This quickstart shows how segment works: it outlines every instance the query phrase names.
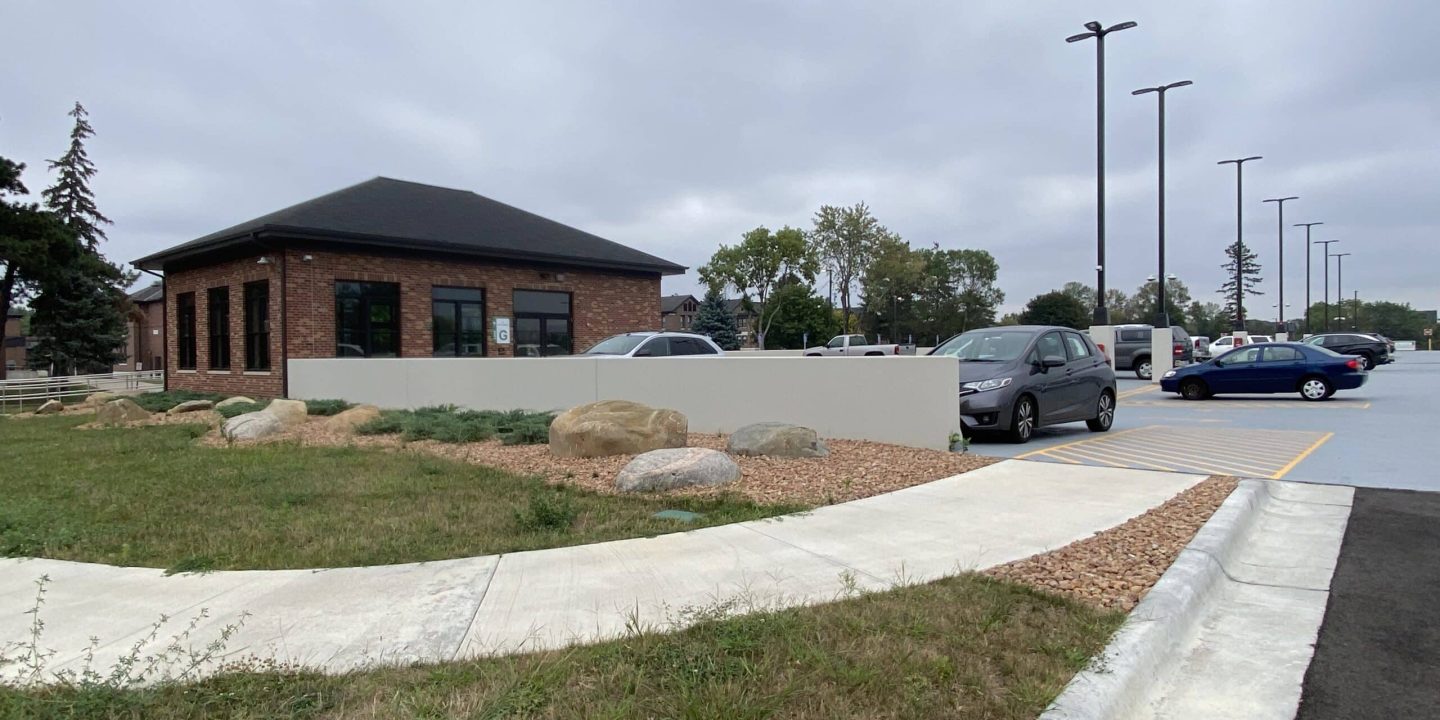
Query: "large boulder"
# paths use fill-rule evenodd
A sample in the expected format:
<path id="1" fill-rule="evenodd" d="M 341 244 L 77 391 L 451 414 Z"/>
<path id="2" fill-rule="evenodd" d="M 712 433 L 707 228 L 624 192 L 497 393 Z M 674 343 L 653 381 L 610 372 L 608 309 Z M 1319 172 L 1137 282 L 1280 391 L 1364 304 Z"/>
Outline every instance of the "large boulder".
<path id="1" fill-rule="evenodd" d="M 549 429 L 549 446 L 551 454 L 560 457 L 593 457 L 640 453 L 663 448 L 683 448 L 687 443 L 688 419 L 678 411 L 653 408 L 631 401 L 611 400 L 593 403 L 570 409 L 556 417 Z"/>
<path id="2" fill-rule="evenodd" d="M 276 415 L 266 410 L 242 414 L 225 421 L 221 429 L 222 436 L 231 441 L 244 440 L 254 440 L 270 436 L 281 432 L 286 428 L 286 424 Z"/>
<path id="3" fill-rule="evenodd" d="M 270 413 L 280 420 L 285 426 L 292 426 L 302 424 L 306 421 L 308 414 L 306 402 L 298 400 L 274 399 L 267 405 L 264 411 Z"/>
<path id="4" fill-rule="evenodd" d="M 763 422 L 745 426 L 737 430 L 727 440 L 727 451 L 733 454 L 745 456 L 766 456 L 800 458 L 826 457 L 829 453 L 828 447 L 813 429 L 791 424 L 776 422 Z"/>
<path id="5" fill-rule="evenodd" d="M 35 410 L 35 415 L 45 415 L 61 413 L 65 407 L 63 402 L 57 399 L 49 399 Z"/>
<path id="6" fill-rule="evenodd" d="M 215 404 L 215 409 L 219 409 L 238 404 L 257 404 L 256 401 L 248 397 L 242 396 L 234 396 L 221 401 Z"/>
<path id="7" fill-rule="evenodd" d="M 630 492 L 662 491 L 690 487 L 711 487 L 726 484 L 741 478 L 741 469 L 726 453 L 706 448 L 677 448 L 654 450 L 637 456 L 620 471 L 616 478 L 616 488 L 621 491 Z"/>
<path id="8" fill-rule="evenodd" d="M 120 397 L 116 393 L 101 391 L 87 395 L 83 401 L 83 405 L 89 407 L 98 407 Z"/>
<path id="9" fill-rule="evenodd" d="M 102 425 L 116 425 L 143 420 L 150 417 L 150 413 L 131 400 L 124 398 L 120 398 L 105 403 L 98 408 L 95 422 Z"/>
<path id="10" fill-rule="evenodd" d="M 178 404 L 167 411 L 167 415 L 173 415 L 208 410 L 214 408 L 214 402 L 207 400 L 190 400 Z"/>
<path id="11" fill-rule="evenodd" d="M 353 433 L 357 427 L 380 417 L 381 411 L 376 405 L 359 405 L 343 411 L 325 420 L 325 426 L 332 431 L 347 433 Z"/>

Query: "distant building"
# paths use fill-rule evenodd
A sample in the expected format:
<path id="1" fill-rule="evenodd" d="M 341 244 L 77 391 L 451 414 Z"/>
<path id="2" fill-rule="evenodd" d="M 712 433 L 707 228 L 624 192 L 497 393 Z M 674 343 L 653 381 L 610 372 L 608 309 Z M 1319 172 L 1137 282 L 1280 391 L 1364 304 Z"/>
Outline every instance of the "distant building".
<path id="1" fill-rule="evenodd" d="M 129 295 L 131 306 L 127 311 L 127 334 L 122 350 L 122 361 L 113 366 L 113 371 L 132 371 L 162 369 L 164 365 L 164 286 L 159 280 Z"/>
<path id="2" fill-rule="evenodd" d="M 1432 326 L 1437 324 L 1437 310 L 1422 310 L 1417 311 L 1422 317 L 1424 323 Z"/>
<path id="3" fill-rule="evenodd" d="M 4 330 L 3 363 L 7 371 L 27 369 L 26 361 L 28 353 L 29 339 L 21 333 L 21 321 L 23 317 L 23 313 L 17 310 L 11 310 L 6 314 Z"/>
<path id="4" fill-rule="evenodd" d="M 699 303 L 693 295 L 680 295 L 662 296 L 661 301 L 661 329 L 667 331 L 689 331 L 693 325 Z"/>
<path id="5" fill-rule="evenodd" d="M 735 316 L 742 346 L 752 346 L 756 344 L 755 331 L 756 314 L 746 309 L 743 298 L 725 299 L 727 309 Z"/>

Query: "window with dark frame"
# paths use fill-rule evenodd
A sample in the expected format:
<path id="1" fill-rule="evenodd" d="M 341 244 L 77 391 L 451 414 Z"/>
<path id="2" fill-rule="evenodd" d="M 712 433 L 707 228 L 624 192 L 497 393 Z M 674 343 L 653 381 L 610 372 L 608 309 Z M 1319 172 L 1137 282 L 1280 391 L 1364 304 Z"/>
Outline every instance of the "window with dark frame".
<path id="1" fill-rule="evenodd" d="M 515 356 L 520 357 L 540 357 L 573 354 L 572 318 L 572 298 L 569 292 L 514 290 L 513 300 Z"/>
<path id="2" fill-rule="evenodd" d="M 177 364 L 179 369 L 186 370 L 195 370 L 197 362 L 196 331 L 196 297 L 194 292 L 177 294 Z"/>
<path id="3" fill-rule="evenodd" d="M 486 353 L 486 334 L 484 303 L 484 293 L 483 289 L 434 286 L 432 290 L 432 317 L 433 355 L 439 357 L 483 357 Z"/>
<path id="4" fill-rule="evenodd" d="M 207 290 L 208 367 L 212 369 L 230 369 L 230 332 L 229 287 L 217 287 Z"/>
<path id="5" fill-rule="evenodd" d="M 336 307 L 336 357 L 365 357 L 378 358 L 399 357 L 400 339 L 399 322 L 400 316 L 398 283 L 337 281 L 335 285 Z"/>
<path id="6" fill-rule="evenodd" d="M 244 318 L 245 370 L 250 371 L 262 371 L 270 369 L 270 321 L 268 309 L 269 292 L 268 281 L 257 281 L 244 284 Z"/>

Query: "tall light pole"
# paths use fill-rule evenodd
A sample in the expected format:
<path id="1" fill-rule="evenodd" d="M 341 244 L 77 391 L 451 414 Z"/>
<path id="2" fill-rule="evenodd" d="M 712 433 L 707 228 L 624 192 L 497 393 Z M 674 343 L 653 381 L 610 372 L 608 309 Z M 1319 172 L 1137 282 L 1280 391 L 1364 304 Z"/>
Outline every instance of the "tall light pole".
<path id="1" fill-rule="evenodd" d="M 1343 301 L 1343 257 L 1351 255 L 1351 253 L 1340 253 L 1331 256 L 1337 258 L 1337 306 L 1343 311 L 1344 306 Z"/>
<path id="2" fill-rule="evenodd" d="M 1087 32 L 1066 37 L 1066 43 L 1074 43 L 1092 37 L 1096 39 L 1097 57 L 1097 270 L 1096 306 L 1094 312 L 1094 324 L 1102 326 L 1109 324 L 1109 315 L 1105 303 L 1105 172 L 1104 93 L 1104 38 L 1110 33 L 1132 28 L 1138 25 L 1132 21 L 1122 22 L 1107 28 L 1097 21 L 1092 21 L 1085 24 Z"/>
<path id="3" fill-rule="evenodd" d="M 1158 250 L 1157 295 L 1157 311 L 1154 326 L 1158 328 L 1171 327 L 1166 304 L 1165 281 L 1165 105 L 1166 90 L 1192 85 L 1193 81 L 1185 80 L 1164 85 L 1134 90 L 1131 94 L 1136 96 L 1149 93 L 1156 93 L 1158 97 Z"/>
<path id="4" fill-rule="evenodd" d="M 1316 244 L 1322 244 L 1322 255 L 1325 259 L 1324 294 L 1322 301 L 1322 310 L 1324 314 L 1323 321 L 1323 331 L 1328 331 L 1330 326 L 1330 321 L 1329 317 L 1330 313 L 1328 305 L 1329 296 L 1328 291 L 1328 277 L 1329 259 L 1330 255 L 1328 252 L 1329 245 L 1339 242 L 1339 240 L 1316 241 Z"/>
<path id="5" fill-rule="evenodd" d="M 1245 332 L 1243 298 L 1244 293 L 1243 276 L 1243 260 L 1244 250 L 1242 230 L 1243 226 L 1243 164 L 1250 161 L 1262 159 L 1261 155 L 1222 161 L 1216 164 L 1234 164 L 1237 172 L 1236 178 L 1237 202 L 1236 250 L 1234 260 L 1236 266 L 1235 275 L 1236 287 L 1235 291 L 1236 313 L 1232 327 L 1236 333 Z"/>
<path id="6" fill-rule="evenodd" d="M 1313 333 L 1311 319 L 1311 227 L 1325 223 L 1321 222 L 1312 222 L 1295 224 L 1296 227 L 1306 227 L 1306 281 L 1305 324 L 1304 333 Z"/>
<path id="7" fill-rule="evenodd" d="M 1266 199 L 1262 202 L 1271 203 L 1276 203 L 1278 212 L 1277 235 L 1278 241 L 1279 263 L 1278 273 L 1279 277 L 1279 296 L 1276 303 L 1279 308 L 1279 315 L 1278 324 L 1286 328 L 1288 334 L 1288 327 L 1285 323 L 1284 314 L 1284 261 L 1283 206 L 1286 201 L 1299 199 L 1297 195 L 1287 197 Z"/>

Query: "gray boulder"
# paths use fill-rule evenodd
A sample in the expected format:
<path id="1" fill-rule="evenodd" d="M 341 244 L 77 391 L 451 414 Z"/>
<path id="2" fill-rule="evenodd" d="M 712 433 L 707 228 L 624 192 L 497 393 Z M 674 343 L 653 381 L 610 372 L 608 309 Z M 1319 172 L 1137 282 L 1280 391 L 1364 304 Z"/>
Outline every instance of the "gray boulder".
<path id="1" fill-rule="evenodd" d="M 377 406 L 365 404 L 352 407 L 326 419 L 325 424 L 327 428 L 335 432 L 344 433 L 353 433 L 357 427 L 380 417 L 381 411 Z"/>
<path id="2" fill-rule="evenodd" d="M 167 411 L 167 415 L 174 415 L 213 409 L 214 405 L 211 401 L 205 400 L 192 400 L 180 403 Z"/>
<path id="3" fill-rule="evenodd" d="M 725 452 L 703 448 L 676 448 L 655 450 L 637 456 L 620 471 L 616 478 L 616 488 L 621 491 L 630 492 L 662 491 L 690 487 L 711 487 L 726 484 L 741 478 L 741 469 Z"/>
<path id="4" fill-rule="evenodd" d="M 256 404 L 256 401 L 248 397 L 242 396 L 234 396 L 221 401 L 215 404 L 214 408 L 218 409 L 242 403 L 252 404 Z"/>
<path id="5" fill-rule="evenodd" d="M 131 400 L 124 398 L 108 401 L 97 409 L 96 422 L 103 425 L 117 425 L 146 419 L 150 417 L 150 413 Z"/>
<path id="6" fill-rule="evenodd" d="M 266 406 L 265 411 L 272 414 L 287 426 L 304 424 L 308 416 L 308 410 L 305 402 L 300 400 L 274 399 Z"/>
<path id="7" fill-rule="evenodd" d="M 87 395 L 82 404 L 88 407 L 97 407 L 116 399 L 120 396 L 111 392 L 100 391 Z"/>
<path id="8" fill-rule="evenodd" d="M 63 412 L 65 406 L 62 401 L 55 399 L 49 399 L 33 412 L 37 415 L 43 415 L 54 414 Z"/>
<path id="9" fill-rule="evenodd" d="M 267 410 L 263 410 L 235 416 L 225 421 L 221 428 L 222 436 L 231 441 L 260 439 L 279 433 L 285 429 L 286 425 L 280 418 Z"/>
<path id="10" fill-rule="evenodd" d="M 630 401 L 610 400 L 575 407 L 557 416 L 549 427 L 549 447 L 551 454 L 560 457 L 595 457 L 626 454 L 631 455 L 663 448 L 683 448 L 687 442 L 688 418 L 674 410 L 658 409 Z"/>
<path id="11" fill-rule="evenodd" d="M 775 422 L 763 422 L 745 426 L 737 430 L 727 440 L 727 451 L 735 455 L 804 458 L 825 457 L 829 455 L 828 447 L 813 429 L 791 424 Z"/>

